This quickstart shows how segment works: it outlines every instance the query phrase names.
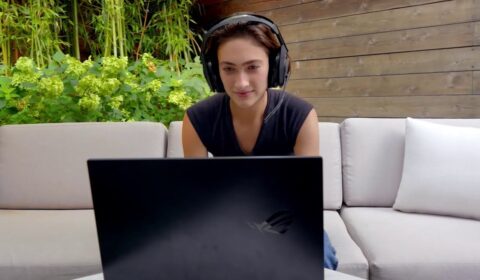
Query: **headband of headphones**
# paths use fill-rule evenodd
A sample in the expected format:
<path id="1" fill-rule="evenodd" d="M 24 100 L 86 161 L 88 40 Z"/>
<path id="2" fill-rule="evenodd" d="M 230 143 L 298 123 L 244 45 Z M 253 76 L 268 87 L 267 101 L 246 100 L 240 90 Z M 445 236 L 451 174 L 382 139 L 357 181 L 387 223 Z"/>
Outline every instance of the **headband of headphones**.
<path id="1" fill-rule="evenodd" d="M 201 59 L 203 66 L 204 75 L 212 91 L 217 92 L 224 92 L 225 90 L 219 74 L 217 54 L 216 52 L 205 53 L 205 51 L 208 41 L 213 33 L 217 30 L 231 24 L 235 24 L 244 23 L 244 24 L 257 23 L 263 24 L 269 27 L 271 31 L 275 34 L 281 47 L 276 51 L 269 54 L 269 60 L 268 87 L 274 87 L 283 86 L 288 77 L 288 50 L 277 26 L 269 19 L 262 16 L 250 14 L 238 14 L 221 20 L 210 28 L 205 34 L 203 40 L 201 51 Z"/>

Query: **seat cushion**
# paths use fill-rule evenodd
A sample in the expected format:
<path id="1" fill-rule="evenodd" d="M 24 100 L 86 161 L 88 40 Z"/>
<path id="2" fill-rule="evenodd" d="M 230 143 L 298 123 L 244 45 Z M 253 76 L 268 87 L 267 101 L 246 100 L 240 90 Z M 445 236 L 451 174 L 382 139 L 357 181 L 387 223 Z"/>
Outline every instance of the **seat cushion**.
<path id="1" fill-rule="evenodd" d="M 341 210 L 341 215 L 353 239 L 361 248 L 369 262 L 370 274 L 369 279 L 375 280 L 384 279 L 394 280 L 399 279 L 419 280 L 432 279 L 444 280 L 471 279 L 478 279 L 480 272 L 480 222 L 475 220 L 420 214 L 404 213 L 388 208 L 345 207 Z"/>
<path id="2" fill-rule="evenodd" d="M 361 278 L 359 278 L 346 274 L 340 272 L 327 269 L 325 269 L 325 279 L 330 280 L 361 280 Z M 74 279 L 77 280 L 104 280 L 103 274 L 94 274 L 96 275 L 92 275 L 80 278 Z"/>
<path id="3" fill-rule="evenodd" d="M 348 274 L 342 273 L 338 271 L 334 271 L 329 269 L 325 269 L 325 279 L 328 280 L 357 280 L 366 279 L 364 278 L 359 278 Z"/>
<path id="4" fill-rule="evenodd" d="M 0 208 L 17 209 L 92 209 L 92 204 L 86 160 L 92 158 L 145 158 L 164 157 L 166 145 L 166 128 L 160 123 L 139 122 L 115 123 L 71 123 L 49 124 L 6 125 L 0 127 Z"/>
<path id="5" fill-rule="evenodd" d="M 368 264 L 366 259 L 359 247 L 357 246 L 348 233 L 345 225 L 337 211 L 330 211 L 326 210 L 324 213 L 324 227 L 329 236 L 332 244 L 336 251 L 339 262 L 337 270 L 344 273 L 360 277 L 365 279 L 368 278 Z"/>
<path id="6" fill-rule="evenodd" d="M 101 272 L 101 264 L 93 210 L 0 210 L 0 279 L 26 280 L 31 279 L 70 279 Z"/>

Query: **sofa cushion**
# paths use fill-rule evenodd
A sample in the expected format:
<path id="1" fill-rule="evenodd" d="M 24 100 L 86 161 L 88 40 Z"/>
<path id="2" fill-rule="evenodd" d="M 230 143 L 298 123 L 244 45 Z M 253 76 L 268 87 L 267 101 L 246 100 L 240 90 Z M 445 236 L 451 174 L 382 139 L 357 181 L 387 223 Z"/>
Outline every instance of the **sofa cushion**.
<path id="1" fill-rule="evenodd" d="M 21 280 L 36 279 L 72 279 L 78 277 L 101 272 L 101 262 L 96 232 L 94 215 L 93 210 L 0 210 L 0 279 L 17 279 Z"/>
<path id="2" fill-rule="evenodd" d="M 391 208 L 372 208 L 346 207 L 341 210 L 341 215 L 354 241 L 359 245 L 369 262 L 371 280 L 386 279 L 394 280 L 399 279 L 419 280 L 430 279 L 446 280 L 469 279 L 477 279 L 480 274 L 480 222 L 475 220 L 420 214 L 405 213 L 396 211 Z"/>
<path id="3" fill-rule="evenodd" d="M 394 206 L 395 209 L 410 212 L 426 213 L 480 219 L 480 173 L 478 169 L 480 165 L 480 129 L 437 124 L 425 121 L 408 118 L 406 122 L 406 132 L 405 153 L 403 173 L 401 182 Z"/>
<path id="4" fill-rule="evenodd" d="M 319 130 L 320 154 L 323 158 L 324 162 L 324 209 L 332 209 L 330 210 L 340 209 L 342 202 L 342 188 L 341 151 L 339 125 L 335 123 L 319 123 Z M 171 158 L 178 157 L 183 157 L 182 138 L 182 122 L 180 121 L 170 123 L 168 137 L 167 157 Z"/>
<path id="5" fill-rule="evenodd" d="M 343 168 L 344 198 L 345 203 L 350 206 L 392 206 L 395 199 L 400 181 L 403 161 L 404 145 L 404 119 L 374 119 L 354 118 L 352 119 L 346 119 L 341 125 L 342 159 Z"/>
<path id="6" fill-rule="evenodd" d="M 166 129 L 161 123 L 135 122 L 129 123 L 74 123 L 52 124 L 10 125 L 0 126 L 0 208 L 19 209 L 83 209 L 92 208 L 92 204 L 86 160 L 90 158 L 101 158 L 164 157 L 165 151 Z"/>
<path id="7" fill-rule="evenodd" d="M 337 270 L 348 274 L 357 276 L 364 279 L 368 278 L 368 264 L 366 259 L 362 252 L 352 239 L 348 233 L 345 225 L 337 211 L 325 210 L 324 213 L 324 229 L 328 234 L 331 242 L 336 251 L 337 257 L 339 262 Z"/>
<path id="8" fill-rule="evenodd" d="M 339 124 L 333 123 L 319 123 L 319 132 L 320 154 L 323 158 L 323 164 L 324 186 L 323 191 L 324 199 L 324 209 L 337 210 L 341 208 L 343 198 L 342 187 L 342 174 L 341 151 L 340 137 Z"/>
<path id="9" fill-rule="evenodd" d="M 352 118 L 344 121 L 340 128 L 341 133 L 344 194 L 344 202 L 349 206 L 369 206 L 390 207 L 394 204 L 400 183 L 402 174 L 404 155 L 405 133 L 405 119 Z M 480 127 L 480 119 L 439 119 L 427 121 L 444 124 Z"/>
<path id="10" fill-rule="evenodd" d="M 184 157 L 182 141 L 182 126 L 183 122 L 181 121 L 175 121 L 170 123 L 168 130 L 168 136 L 167 147 L 166 156 L 169 158 L 180 158 Z"/>
<path id="11" fill-rule="evenodd" d="M 360 278 L 347 274 L 341 272 L 328 269 L 325 269 L 325 275 L 324 273 L 325 278 L 323 279 L 332 280 L 358 280 L 367 279 L 365 278 Z"/>

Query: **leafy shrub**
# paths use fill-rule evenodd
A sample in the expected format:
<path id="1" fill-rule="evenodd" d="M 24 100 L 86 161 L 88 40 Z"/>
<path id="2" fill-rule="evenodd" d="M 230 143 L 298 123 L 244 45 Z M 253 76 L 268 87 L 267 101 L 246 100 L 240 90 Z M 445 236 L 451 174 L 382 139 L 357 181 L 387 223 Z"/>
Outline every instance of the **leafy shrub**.
<path id="1" fill-rule="evenodd" d="M 94 61 L 90 59 L 83 62 L 62 53 L 56 53 L 53 57 L 53 62 L 44 69 L 38 69 L 30 58 L 22 57 L 18 59 L 9 76 L 0 74 L 0 124 L 109 121 L 157 121 L 167 125 L 172 121 L 181 119 L 187 107 L 210 95 L 210 90 L 203 76 L 202 67 L 197 57 L 194 62 L 181 64 L 181 72 L 175 71 L 168 61 L 161 61 L 154 58 L 149 54 L 144 54 L 140 60 L 129 62 L 127 58 L 103 57 Z"/>

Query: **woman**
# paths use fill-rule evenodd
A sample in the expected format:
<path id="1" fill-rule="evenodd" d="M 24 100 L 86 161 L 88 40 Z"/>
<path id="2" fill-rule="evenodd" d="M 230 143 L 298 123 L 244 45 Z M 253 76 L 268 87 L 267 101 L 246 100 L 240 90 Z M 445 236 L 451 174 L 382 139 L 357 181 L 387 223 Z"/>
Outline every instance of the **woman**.
<path id="1" fill-rule="evenodd" d="M 250 14 L 239 14 L 224 19 L 214 26 L 206 33 L 202 48 L 202 60 L 205 76 L 210 86 L 217 94 L 198 103 L 188 109 L 183 121 L 182 141 L 185 157 L 205 157 L 209 152 L 216 156 L 254 156 L 277 155 L 319 156 L 318 122 L 316 113 L 312 105 L 281 90 L 270 89 L 274 87 L 285 86 L 290 70 L 290 64 L 287 48 L 276 25 L 266 18 Z M 337 263 L 334 250 L 325 233 L 325 268 L 336 269 Z"/>

